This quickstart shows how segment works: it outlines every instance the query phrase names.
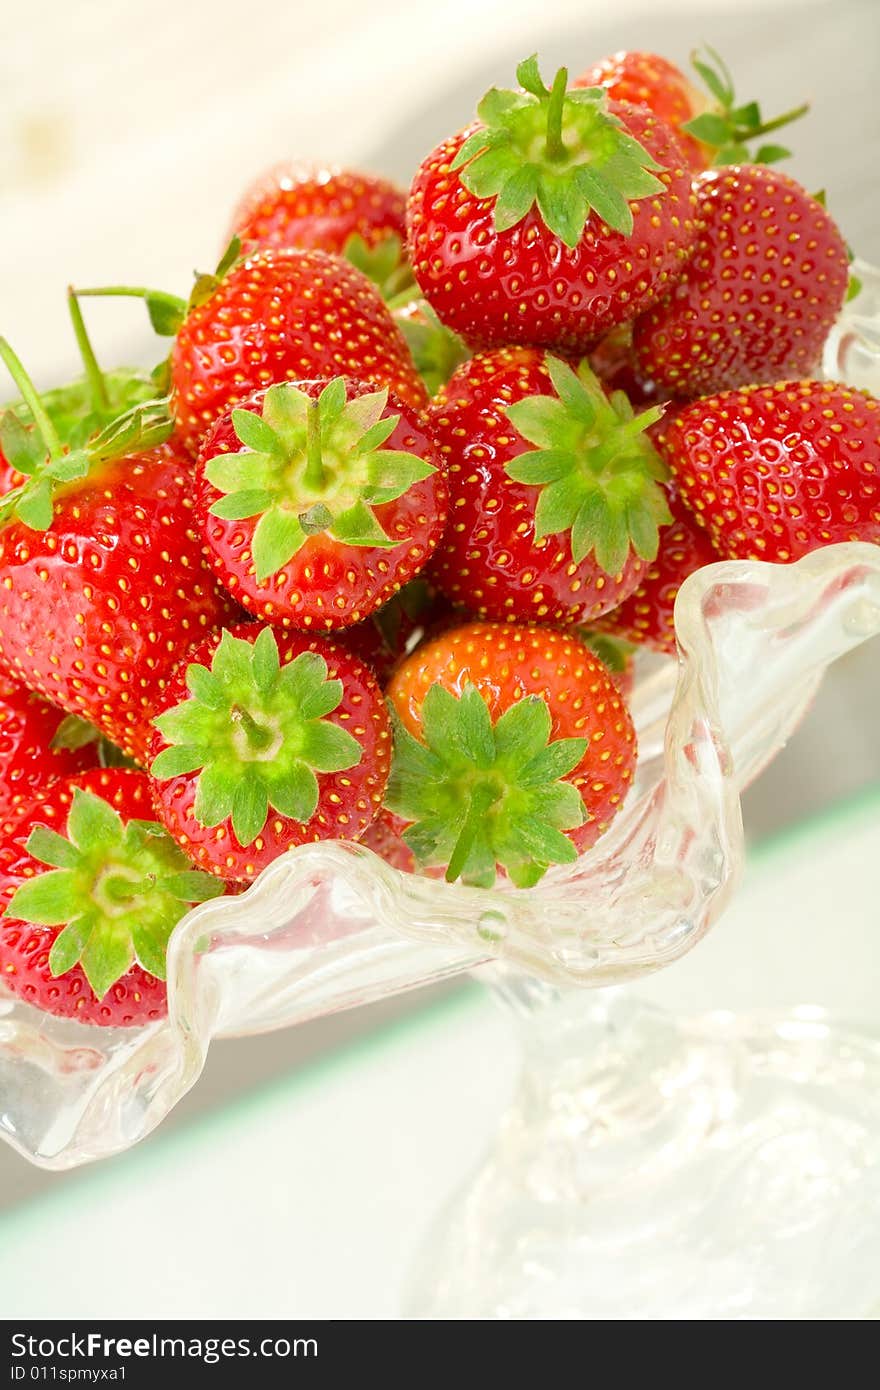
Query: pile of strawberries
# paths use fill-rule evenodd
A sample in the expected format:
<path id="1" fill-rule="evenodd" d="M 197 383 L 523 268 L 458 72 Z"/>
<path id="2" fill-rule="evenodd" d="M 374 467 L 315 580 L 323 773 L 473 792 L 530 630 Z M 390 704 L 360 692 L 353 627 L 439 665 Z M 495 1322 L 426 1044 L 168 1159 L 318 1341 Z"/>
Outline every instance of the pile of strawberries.
<path id="1" fill-rule="evenodd" d="M 524 888 L 592 846 L 620 809 L 633 777 L 637 746 L 625 696 L 634 646 L 674 652 L 674 596 L 689 573 L 721 557 L 788 562 L 833 541 L 880 541 L 880 407 L 870 396 L 816 378 L 824 341 L 852 285 L 847 246 L 822 201 L 770 166 L 789 152 L 765 139 L 801 111 L 765 121 L 756 103 L 740 104 L 718 55 L 696 60 L 707 96 L 661 57 L 624 52 L 597 64 L 571 84 L 563 68 L 547 86 L 534 57 L 519 65 L 516 90 L 490 90 L 471 123 L 425 158 L 407 197 L 380 178 L 295 164 L 273 170 L 248 192 L 233 218 L 231 245 L 214 274 L 198 276 L 189 299 L 133 287 L 70 290 L 70 314 L 86 372 L 78 382 L 40 396 L 5 340 L 0 354 L 20 393 L 0 419 L 0 739 L 5 754 L 0 783 L 0 980 L 24 1001 L 88 1024 L 136 1025 L 162 1016 L 167 938 L 192 903 L 242 888 L 288 848 L 324 838 L 358 841 L 400 868 L 490 888 L 500 875 Z M 142 297 L 156 332 L 172 337 L 170 356 L 154 374 L 99 369 L 82 313 L 94 294 Z"/>

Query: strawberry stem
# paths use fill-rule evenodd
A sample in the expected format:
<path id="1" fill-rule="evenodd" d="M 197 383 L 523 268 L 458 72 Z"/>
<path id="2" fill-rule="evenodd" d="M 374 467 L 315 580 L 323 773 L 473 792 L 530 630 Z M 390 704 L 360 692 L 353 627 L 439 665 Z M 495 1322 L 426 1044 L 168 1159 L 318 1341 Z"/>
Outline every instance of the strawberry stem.
<path id="1" fill-rule="evenodd" d="M 562 124 L 568 79 L 568 70 L 564 67 L 557 70 L 551 90 L 547 113 L 546 156 L 551 161 L 559 161 L 565 157 L 566 152 L 562 139 Z"/>
<path id="2" fill-rule="evenodd" d="M 322 457 L 321 423 L 318 400 L 309 401 L 306 417 L 307 430 L 306 441 L 306 463 L 304 478 L 306 486 L 317 491 L 324 487 L 325 475 Z"/>
<path id="3" fill-rule="evenodd" d="M 56 430 L 31 379 L 19 358 L 5 338 L 0 337 L 0 356 L 30 412 L 36 428 L 42 439 L 51 459 L 56 460 L 63 456 L 63 446 Z"/>
<path id="4" fill-rule="evenodd" d="M 745 131 L 748 138 L 766 135 L 791 123 L 807 114 L 811 108 L 808 102 L 803 104 L 776 118 L 762 123 L 755 128 Z"/>
<path id="5" fill-rule="evenodd" d="M 453 882 L 461 876 L 475 840 L 482 827 L 486 814 L 497 799 L 498 793 L 488 782 L 481 782 L 471 790 L 467 812 L 446 869 L 445 876 L 447 882 Z"/>
<path id="6" fill-rule="evenodd" d="M 76 292 L 71 285 L 68 290 L 68 306 L 78 347 L 91 393 L 91 404 L 96 411 L 110 408 L 110 403 L 105 378 L 97 360 L 88 335 Z"/>

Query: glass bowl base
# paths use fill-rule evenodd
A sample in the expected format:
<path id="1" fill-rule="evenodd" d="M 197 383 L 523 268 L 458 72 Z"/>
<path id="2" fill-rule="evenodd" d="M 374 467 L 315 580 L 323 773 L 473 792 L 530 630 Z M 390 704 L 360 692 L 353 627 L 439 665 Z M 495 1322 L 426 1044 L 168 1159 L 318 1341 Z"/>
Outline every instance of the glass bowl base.
<path id="1" fill-rule="evenodd" d="M 839 1023 L 817 1008 L 742 1016 L 722 1013 L 681 1021 L 648 1007 L 613 998 L 584 1024 L 602 1034 L 573 1050 L 571 1027 L 560 1053 L 532 1047 L 515 1100 L 490 1154 L 470 1184 L 437 1219 L 412 1271 L 405 1315 L 443 1319 L 860 1319 L 880 1316 L 880 1038 Z"/>

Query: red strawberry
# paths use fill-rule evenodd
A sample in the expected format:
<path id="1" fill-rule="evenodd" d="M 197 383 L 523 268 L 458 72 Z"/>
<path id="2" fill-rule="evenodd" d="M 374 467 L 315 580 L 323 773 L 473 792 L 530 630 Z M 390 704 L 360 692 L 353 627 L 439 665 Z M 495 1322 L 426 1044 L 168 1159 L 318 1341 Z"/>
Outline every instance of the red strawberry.
<path id="1" fill-rule="evenodd" d="M 673 133 L 647 109 L 609 102 L 603 88 L 566 91 L 566 70 L 561 68 L 550 92 L 541 81 L 535 58 L 518 67 L 522 92 L 490 91 L 478 106 L 479 122 L 447 140 L 422 163 L 412 187 L 408 211 L 410 256 L 417 283 L 443 323 L 477 347 L 526 342 L 570 352 L 584 352 L 606 331 L 647 307 L 681 272 L 695 235 L 689 171 Z"/>
<path id="2" fill-rule="evenodd" d="M 434 445 L 414 412 L 381 391 L 337 376 L 333 380 L 276 384 L 218 420 L 203 440 L 199 461 L 198 511 L 206 548 L 217 575 L 248 611 L 281 626 L 330 630 L 358 622 L 380 607 L 423 567 L 438 544 L 446 522 L 447 489 Z"/>
<path id="3" fill-rule="evenodd" d="M 618 607 L 598 620 L 597 626 L 604 633 L 666 653 L 675 653 L 674 603 L 681 585 L 691 573 L 720 559 L 706 534 L 670 488 L 668 496 L 673 523 L 661 529 L 658 555 L 647 566 L 634 593 Z"/>
<path id="4" fill-rule="evenodd" d="M 341 646 L 301 634 L 281 634 L 259 624 L 243 624 L 207 639 L 180 667 L 169 688 L 156 727 L 150 758 L 156 808 L 167 828 L 194 862 L 219 877 L 249 881 L 290 846 L 326 839 L 358 839 L 379 811 L 388 776 L 391 746 L 388 716 L 376 679 L 359 660 Z"/>
<path id="5" fill-rule="evenodd" d="M 153 817 L 148 776 L 133 770 L 102 769 L 56 783 L 34 802 L 0 841 L 0 896 L 6 911 L 0 922 L 0 979 L 19 998 L 54 1015 L 103 1026 L 140 1026 L 162 1017 L 166 1010 L 166 950 L 170 933 L 190 906 L 224 891 L 215 879 L 192 870 L 184 855 Z"/>
<path id="6" fill-rule="evenodd" d="M 232 611 L 231 601 L 218 595 L 192 519 L 192 463 L 173 441 L 143 449 L 142 444 L 168 433 L 171 424 L 160 408 L 142 407 L 88 447 L 66 452 L 15 356 L 1 339 L 0 354 L 17 378 L 39 427 L 26 435 L 31 453 L 18 459 L 19 468 L 30 470 L 26 484 L 0 498 L 0 663 L 17 679 L 63 708 L 92 722 L 135 760 L 143 760 L 150 720 L 171 670 L 189 646 Z"/>
<path id="7" fill-rule="evenodd" d="M 446 633 L 412 653 L 392 678 L 387 694 L 397 717 L 394 766 L 386 804 L 395 814 L 412 823 L 404 837 L 421 865 L 445 864 L 447 879 L 491 887 L 501 866 L 518 887 L 536 883 L 550 864 L 571 862 L 598 839 L 618 812 L 631 783 L 636 759 L 635 733 L 628 711 L 607 669 L 579 637 L 539 627 L 516 628 L 474 622 Z"/>
<path id="8" fill-rule="evenodd" d="M 645 432 L 660 412 L 654 409 L 635 419 L 622 392 L 608 398 L 584 361 L 577 371 L 535 349 L 513 348 L 485 353 L 459 368 L 428 414 L 445 462 L 450 490 L 450 523 L 432 569 L 438 584 L 451 600 L 482 616 L 505 621 L 530 620 L 586 624 L 623 601 L 636 587 L 645 562 L 656 555 L 658 527 L 669 520 L 664 495 L 656 480 L 667 475 Z"/>
<path id="9" fill-rule="evenodd" d="M 356 234 L 371 248 L 393 235 L 405 237 L 405 193 L 383 178 L 361 172 L 301 162 L 283 162 L 264 172 L 245 190 L 233 217 L 228 239 L 236 235 L 242 243 L 253 243 L 265 247 L 298 247 L 343 255 L 349 238 Z"/>
<path id="10" fill-rule="evenodd" d="M 194 454 L 206 429 L 232 407 L 273 383 L 345 375 L 374 385 L 390 387 L 401 400 L 418 411 L 426 405 L 426 393 L 404 339 L 374 285 L 349 262 L 319 250 L 264 249 L 243 257 L 235 239 L 213 274 L 198 276 L 188 304 L 172 295 L 152 290 L 117 287 L 77 291 L 79 296 L 128 295 L 145 299 L 153 326 L 161 333 L 175 336 L 169 362 L 172 405 L 179 437 Z"/>
<path id="11" fill-rule="evenodd" d="M 229 236 L 250 247 L 315 249 L 346 257 L 376 283 L 388 299 L 413 283 L 404 252 L 406 195 L 393 184 L 376 175 L 302 162 L 284 162 L 265 172 L 247 189 L 234 214 Z"/>
<path id="12" fill-rule="evenodd" d="M 742 385 L 810 375 L 818 367 L 825 339 L 843 303 L 848 283 L 848 255 L 845 241 L 824 208 L 793 179 L 759 166 L 743 166 L 705 173 L 695 181 L 702 227 L 693 259 L 670 294 L 639 317 L 634 324 L 634 344 L 639 371 L 676 395 L 708 394 Z"/>
<path id="13" fill-rule="evenodd" d="M 755 558 L 788 564 L 825 544 L 849 541 L 880 543 L 880 402 L 869 395 L 834 383 L 804 381 L 733 391 L 695 402 L 678 412 L 661 433 L 658 444 L 669 463 L 683 499 L 710 536 L 714 548 L 725 558 Z"/>
<path id="14" fill-rule="evenodd" d="M 574 88 L 601 86 L 606 89 L 611 100 L 649 108 L 676 133 L 690 168 L 698 173 L 711 163 L 711 150 L 681 128 L 708 107 L 707 99 L 672 62 L 656 54 L 638 51 L 621 51 L 594 64 L 574 80 Z"/>
<path id="15" fill-rule="evenodd" d="M 69 777 L 98 764 L 97 731 L 45 702 L 37 695 L 0 677 L 0 759 L 2 763 L 0 782 L 0 821 L 19 813 L 21 806 L 29 804 L 37 794 L 61 778 Z"/>

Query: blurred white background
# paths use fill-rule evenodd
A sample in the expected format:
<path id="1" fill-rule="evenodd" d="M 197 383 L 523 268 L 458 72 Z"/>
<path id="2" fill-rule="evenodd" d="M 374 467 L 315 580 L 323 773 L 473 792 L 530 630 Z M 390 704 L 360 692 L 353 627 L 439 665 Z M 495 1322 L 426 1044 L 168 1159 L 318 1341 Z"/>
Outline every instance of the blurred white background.
<path id="1" fill-rule="evenodd" d="M 66 284 L 135 283 L 186 293 L 194 268 L 211 268 L 221 248 L 230 212 L 242 188 L 261 167 L 283 156 L 319 157 L 373 168 L 406 183 L 419 158 L 442 136 L 468 119 L 476 99 L 491 82 L 510 83 L 517 59 L 537 49 L 547 70 L 564 61 L 574 71 L 621 47 L 653 48 L 686 65 L 689 49 L 707 40 L 726 54 L 744 99 L 758 97 L 775 113 L 810 98 L 814 111 L 790 135 L 798 157 L 787 166 L 809 189 L 823 188 L 851 243 L 868 259 L 880 260 L 880 176 L 874 152 L 880 147 L 880 107 L 876 99 L 880 30 L 879 0 L 615 0 L 442 0 L 441 4 L 380 0 L 267 0 L 250 8 L 229 0 L 28 0 L 4 0 L 0 12 L 0 230 L 0 327 L 43 385 L 62 380 L 77 369 L 64 300 Z M 793 745 L 747 797 L 747 823 L 754 838 L 880 780 L 880 740 L 875 729 L 880 658 L 876 643 L 836 669 Z M 374 1025 L 392 1010 L 384 1006 L 271 1037 L 216 1045 L 207 1072 L 173 1124 Z M 141 305 L 117 300 L 89 305 L 89 319 L 102 361 L 156 360 L 165 348 L 151 337 Z M 46 1177 L 0 1148 L 0 1207 L 75 1178 Z M 423 995 L 402 1006 L 421 1007 Z"/>

